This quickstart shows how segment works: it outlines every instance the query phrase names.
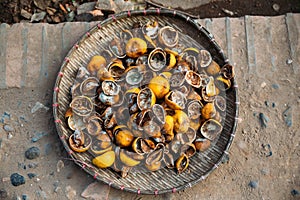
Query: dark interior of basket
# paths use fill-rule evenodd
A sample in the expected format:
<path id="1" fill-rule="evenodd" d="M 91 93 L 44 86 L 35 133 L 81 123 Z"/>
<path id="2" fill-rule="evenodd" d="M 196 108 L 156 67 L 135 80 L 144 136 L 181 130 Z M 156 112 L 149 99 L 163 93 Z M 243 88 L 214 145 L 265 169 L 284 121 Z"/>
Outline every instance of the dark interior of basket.
<path id="1" fill-rule="evenodd" d="M 220 136 L 210 149 L 204 153 L 193 156 L 190 161 L 189 169 L 178 175 L 175 170 L 164 168 L 154 172 L 143 172 L 131 173 L 125 178 L 120 178 L 112 169 L 100 169 L 92 165 L 91 161 L 92 157 L 89 153 L 78 153 L 74 152 L 69 148 L 68 141 L 69 136 L 73 133 L 69 128 L 65 120 L 64 115 L 71 101 L 70 88 L 73 84 L 78 68 L 87 65 L 91 57 L 98 54 L 102 51 L 102 47 L 112 38 L 113 33 L 125 28 L 131 28 L 133 23 L 140 22 L 145 23 L 149 20 L 157 20 L 160 25 L 169 25 L 174 27 L 182 33 L 190 36 L 210 52 L 214 60 L 222 67 L 227 61 L 223 53 L 216 44 L 210 34 L 200 25 L 198 25 L 188 17 L 181 14 L 179 15 L 167 10 L 160 10 L 159 14 L 155 11 L 147 11 L 147 16 L 142 12 L 138 12 L 128 13 L 118 15 L 108 19 L 90 30 L 88 34 L 85 34 L 69 53 L 62 66 L 56 82 L 54 96 L 54 105 L 59 105 L 54 107 L 54 116 L 58 133 L 66 149 L 77 164 L 92 176 L 97 179 L 118 189 L 145 194 L 161 194 L 167 192 L 174 192 L 191 186 L 206 178 L 210 172 L 217 168 L 221 163 L 222 157 L 227 154 L 235 132 L 237 113 L 237 92 L 235 87 L 235 81 L 233 81 L 233 87 L 226 92 L 227 107 L 223 130 Z"/>

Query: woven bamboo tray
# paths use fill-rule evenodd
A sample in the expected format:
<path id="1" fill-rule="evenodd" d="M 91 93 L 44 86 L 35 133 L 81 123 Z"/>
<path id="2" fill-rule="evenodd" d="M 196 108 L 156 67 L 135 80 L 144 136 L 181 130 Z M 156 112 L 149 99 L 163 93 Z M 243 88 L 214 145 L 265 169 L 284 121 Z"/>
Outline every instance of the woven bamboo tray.
<path id="1" fill-rule="evenodd" d="M 69 52 L 62 64 L 55 83 L 53 98 L 53 108 L 54 118 L 58 134 L 66 150 L 74 161 L 77 164 L 93 177 L 115 188 L 139 194 L 159 194 L 179 191 L 192 186 L 203 180 L 222 163 L 222 159 L 228 152 L 234 137 L 237 123 L 238 111 L 238 104 L 237 85 L 234 79 L 231 87 L 226 93 L 226 114 L 222 132 L 220 136 L 210 149 L 203 154 L 193 156 L 190 161 L 189 169 L 178 175 L 174 170 L 164 168 L 154 172 L 145 172 L 131 173 L 125 178 L 120 178 L 112 169 L 99 169 L 91 164 L 91 160 L 92 156 L 88 153 L 77 153 L 72 151 L 68 144 L 68 139 L 72 132 L 68 127 L 64 115 L 71 101 L 70 89 L 75 79 L 79 67 L 87 65 L 91 57 L 101 52 L 101 46 L 108 42 L 113 32 L 118 31 L 125 27 L 130 27 L 133 23 L 140 22 L 145 23 L 150 19 L 154 19 L 159 21 L 159 23 L 166 24 L 175 27 L 181 32 L 190 36 L 210 52 L 214 60 L 221 66 L 228 63 L 228 59 L 224 55 L 223 51 L 215 41 L 213 35 L 209 33 L 206 29 L 190 17 L 181 12 L 165 9 L 153 9 L 141 11 L 129 11 L 115 15 L 103 21 L 89 31 L 84 35 L 80 39 Z"/>

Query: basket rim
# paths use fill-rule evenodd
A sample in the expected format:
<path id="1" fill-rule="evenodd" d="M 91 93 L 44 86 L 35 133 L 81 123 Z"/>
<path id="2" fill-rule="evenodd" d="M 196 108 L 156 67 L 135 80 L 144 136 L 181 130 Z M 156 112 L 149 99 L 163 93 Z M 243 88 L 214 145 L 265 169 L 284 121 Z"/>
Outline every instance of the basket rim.
<path id="1" fill-rule="evenodd" d="M 73 161 L 89 174 L 92 175 L 91 171 L 89 171 L 83 163 L 77 161 L 72 154 L 72 151 L 66 142 L 61 125 L 61 121 L 58 116 L 58 110 L 59 102 L 58 100 L 59 86 L 64 74 L 63 72 L 65 68 L 69 61 L 69 57 L 80 43 L 85 40 L 89 36 L 90 32 L 96 31 L 106 25 L 114 22 L 120 19 L 131 17 L 144 15 L 145 16 L 150 15 L 159 16 L 159 15 L 177 18 L 184 20 L 191 25 L 192 25 L 199 31 L 204 34 L 211 43 L 218 51 L 222 59 L 225 63 L 229 63 L 229 59 L 225 55 L 223 51 L 220 47 L 216 42 L 213 35 L 204 27 L 196 21 L 196 19 L 181 11 L 171 9 L 163 8 L 155 8 L 157 9 L 137 10 L 125 11 L 111 16 L 104 20 L 100 22 L 80 37 L 74 45 L 68 52 L 63 61 L 59 70 L 58 75 L 55 82 L 53 96 L 53 112 L 54 120 L 57 132 L 65 148 L 68 152 Z M 187 184 L 172 188 L 158 191 L 142 190 L 134 188 L 125 188 L 124 186 L 113 183 L 101 178 L 98 173 L 94 173 L 94 178 L 116 189 L 118 189 L 139 194 L 151 194 L 156 195 L 166 193 L 173 193 L 193 186 L 199 182 L 205 179 L 222 163 L 225 156 L 228 156 L 230 148 L 234 138 L 238 122 L 239 109 L 238 92 L 238 86 L 236 81 L 233 77 L 233 85 L 231 89 L 234 94 L 234 99 L 233 99 L 235 108 L 234 111 L 235 115 L 234 118 L 234 122 L 231 127 L 230 134 L 230 138 L 219 160 L 214 164 L 216 165 L 199 178 L 191 181 Z"/>

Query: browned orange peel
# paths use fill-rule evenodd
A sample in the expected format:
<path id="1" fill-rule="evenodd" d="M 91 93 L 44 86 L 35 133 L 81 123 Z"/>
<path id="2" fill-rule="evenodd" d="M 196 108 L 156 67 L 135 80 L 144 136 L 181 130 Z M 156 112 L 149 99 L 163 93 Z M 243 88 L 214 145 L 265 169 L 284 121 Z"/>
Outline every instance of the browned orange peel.
<path id="1" fill-rule="evenodd" d="M 89 97 L 85 96 L 76 96 L 72 101 L 70 104 L 71 109 L 72 107 L 72 112 L 80 116 L 87 116 L 91 114 L 94 109 L 94 106 L 91 99 Z"/>
<path id="2" fill-rule="evenodd" d="M 140 110 L 150 109 L 155 103 L 156 101 L 156 97 L 154 93 L 150 88 L 146 87 L 142 89 L 141 89 L 138 94 L 137 97 L 137 104 Z"/>
<path id="3" fill-rule="evenodd" d="M 176 168 L 178 172 L 178 173 L 182 173 L 187 168 L 189 164 L 189 160 L 187 155 L 185 154 L 181 154 L 181 155 L 177 160 L 175 164 Z"/>
<path id="4" fill-rule="evenodd" d="M 103 56 L 99 55 L 95 55 L 97 56 L 93 56 L 87 66 L 87 70 L 92 74 L 97 74 L 97 72 L 101 69 L 105 68 L 106 66 L 106 60 Z"/>
<path id="5" fill-rule="evenodd" d="M 69 107 L 65 113 L 64 117 L 67 118 L 73 115 L 72 108 Z"/>
<path id="6" fill-rule="evenodd" d="M 134 137 L 133 135 L 125 125 L 119 125 L 114 128 L 113 132 L 115 139 L 117 145 L 121 147 L 127 147 L 131 146 L 131 145 L 133 141 Z"/>
<path id="7" fill-rule="evenodd" d="M 206 68 L 206 73 L 207 71 L 208 75 L 213 75 L 213 76 L 218 74 L 219 72 L 220 74 L 220 66 L 214 61 L 212 61 L 210 65 Z"/>
<path id="8" fill-rule="evenodd" d="M 137 165 L 140 164 L 140 161 L 133 158 L 131 157 L 133 156 L 128 155 L 126 150 L 121 150 L 120 153 L 119 157 L 120 157 L 121 162 L 127 166 L 132 167 Z"/>
<path id="9" fill-rule="evenodd" d="M 205 138 L 197 138 L 194 142 L 195 147 L 197 151 L 203 152 L 207 150 L 207 148 L 208 150 L 211 144 L 210 140 L 209 140 Z"/>
<path id="10" fill-rule="evenodd" d="M 69 138 L 69 143 L 70 147 L 73 151 L 81 153 L 87 151 L 90 147 L 92 143 L 92 141 L 91 136 L 88 135 L 81 132 L 80 131 L 80 135 L 77 139 L 74 132 Z"/>
<path id="11" fill-rule="evenodd" d="M 115 152 L 113 151 L 107 151 L 102 154 L 92 159 L 92 163 L 96 166 L 100 168 L 106 168 L 110 167 L 114 164 L 115 160 Z"/>
<path id="12" fill-rule="evenodd" d="M 102 148 L 100 143 L 99 145 L 100 142 L 96 140 L 95 139 L 92 143 L 91 148 L 90 146 L 90 151 L 91 149 L 92 153 L 99 155 L 105 153 L 105 152 L 113 150 L 113 147 L 111 145 L 105 148 Z"/>
<path id="13" fill-rule="evenodd" d="M 68 127 L 72 130 L 74 131 L 76 129 L 75 124 L 75 120 L 74 122 L 72 108 L 69 107 L 66 112 L 64 116 L 67 120 Z"/>
<path id="14" fill-rule="evenodd" d="M 158 99 L 162 98 L 168 93 L 170 89 L 170 85 L 168 80 L 165 78 L 161 76 L 157 76 L 153 78 L 152 78 L 149 83 L 148 87 L 150 88 Z"/>
<path id="15" fill-rule="evenodd" d="M 164 167 L 174 169 L 179 173 L 183 173 L 188 167 L 193 156 L 208 151 L 222 132 L 226 108 L 226 92 L 230 89 L 234 75 L 234 67 L 228 64 L 221 65 L 212 56 L 208 50 L 196 45 L 188 46 L 183 43 L 182 33 L 171 26 L 162 26 L 156 21 L 150 21 L 132 32 L 127 29 L 117 33 L 111 37 L 108 46 L 100 54 L 92 57 L 86 67 L 80 67 L 71 90 L 72 100 L 65 114 L 68 125 L 73 132 L 69 139 L 69 144 L 72 150 L 79 153 L 88 151 L 92 156 L 91 162 L 98 168 L 112 168 L 124 177 L 134 170 L 145 169 L 156 171 Z"/>
<path id="16" fill-rule="evenodd" d="M 145 41 L 139 38 L 132 38 L 127 42 L 126 47 L 126 52 L 127 56 L 134 58 L 136 58 L 146 53 L 147 51 L 147 45 Z"/>
<path id="17" fill-rule="evenodd" d="M 175 110 L 175 114 L 173 115 L 174 123 L 174 130 L 178 133 L 184 133 L 188 130 L 189 126 L 189 123 L 190 121 L 186 113 L 181 110 Z"/>

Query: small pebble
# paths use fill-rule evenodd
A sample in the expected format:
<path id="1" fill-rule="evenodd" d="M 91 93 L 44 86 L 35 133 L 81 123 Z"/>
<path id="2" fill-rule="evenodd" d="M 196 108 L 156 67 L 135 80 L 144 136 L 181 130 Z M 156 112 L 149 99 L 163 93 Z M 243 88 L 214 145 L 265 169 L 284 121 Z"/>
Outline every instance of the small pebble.
<path id="1" fill-rule="evenodd" d="M 61 19 L 57 16 L 53 15 L 55 16 L 51 16 L 51 18 L 53 22 L 57 23 L 61 22 Z"/>
<path id="2" fill-rule="evenodd" d="M 57 10 L 54 8 L 48 7 L 47 6 L 46 11 L 50 16 L 54 15 Z"/>
<path id="3" fill-rule="evenodd" d="M 55 181 L 53 184 L 54 188 L 54 192 L 56 193 L 60 192 L 58 191 L 61 190 L 61 188 L 59 186 L 59 181 Z"/>
<path id="4" fill-rule="evenodd" d="M 55 187 L 54 190 L 54 192 L 57 193 L 62 190 L 61 187 L 57 186 L 59 187 Z"/>
<path id="5" fill-rule="evenodd" d="M 258 182 L 256 181 L 250 181 L 248 185 L 252 188 L 254 188 L 254 189 L 258 187 Z"/>
<path id="6" fill-rule="evenodd" d="M 259 117 L 260 123 L 262 128 L 266 128 L 267 126 L 268 121 L 269 123 L 269 118 L 264 114 L 263 113 L 259 113 Z"/>
<path id="7" fill-rule="evenodd" d="M 264 145 L 263 143 L 262 147 L 267 151 L 267 153 L 266 157 L 269 157 L 273 155 L 273 153 L 271 149 L 271 145 L 270 144 L 266 144 Z"/>
<path id="8" fill-rule="evenodd" d="M 8 119 L 9 121 L 11 116 L 10 113 L 5 111 L 0 120 L 1 123 L 5 123 Z"/>
<path id="9" fill-rule="evenodd" d="M 243 134 L 247 134 L 247 130 L 243 129 L 242 132 Z"/>
<path id="10" fill-rule="evenodd" d="M 3 117 L 10 119 L 11 115 L 9 112 L 5 111 L 4 112 Z"/>
<path id="11" fill-rule="evenodd" d="M 13 132 L 14 130 L 14 128 L 9 125 L 4 125 L 3 129 L 7 132 Z"/>
<path id="12" fill-rule="evenodd" d="M 40 133 L 36 133 L 35 135 L 31 140 L 33 143 L 36 142 L 45 136 L 49 134 L 44 132 L 38 132 Z"/>
<path id="13" fill-rule="evenodd" d="M 37 176 L 36 175 L 35 173 L 34 173 L 28 173 L 27 176 L 31 179 Z"/>
<path id="14" fill-rule="evenodd" d="M 268 108 L 270 105 L 271 104 L 267 101 L 265 101 L 265 104 Z"/>
<path id="15" fill-rule="evenodd" d="M 59 173 L 64 167 L 64 162 L 61 160 L 60 159 L 57 163 L 57 172 Z"/>
<path id="16" fill-rule="evenodd" d="M 224 164 L 228 163 L 230 158 L 228 154 L 225 154 L 223 157 L 221 162 Z"/>
<path id="17" fill-rule="evenodd" d="M 21 13 L 20 11 L 21 16 L 27 19 L 31 19 L 32 15 L 31 13 L 24 9 L 21 9 Z"/>
<path id="18" fill-rule="evenodd" d="M 230 15 L 231 16 L 235 15 L 233 14 L 235 13 L 231 11 L 223 8 L 222 11 L 225 13 Z"/>
<path id="19" fill-rule="evenodd" d="M 275 108 L 276 107 L 276 103 L 274 101 L 272 104 L 272 108 Z"/>
<path id="20" fill-rule="evenodd" d="M 10 181 L 10 177 L 3 177 L 2 180 L 2 182 L 6 182 Z"/>
<path id="21" fill-rule="evenodd" d="M 40 102 L 36 102 L 36 103 L 31 110 L 31 113 L 34 113 L 41 109 L 43 109 L 47 111 L 49 110 L 49 107 L 47 107 L 41 103 Z M 35 13 L 37 15 L 40 13 Z M 41 13 L 45 13 L 45 14 L 47 13 L 43 12 Z"/>
<path id="22" fill-rule="evenodd" d="M 274 11 L 278 12 L 280 10 L 280 6 L 277 4 L 273 4 L 272 9 L 273 7 Z"/>
<path id="23" fill-rule="evenodd" d="M 265 86 L 267 85 L 266 82 L 262 82 L 264 83 L 261 83 L 261 88 L 267 87 Z"/>
<path id="24" fill-rule="evenodd" d="M 68 199 L 71 200 L 75 199 L 76 195 L 76 190 L 75 190 L 70 186 L 66 186 L 65 190 L 65 194 Z"/>
<path id="25" fill-rule="evenodd" d="M 18 163 L 18 167 L 25 170 L 27 169 L 26 165 L 23 163 Z"/>
<path id="26" fill-rule="evenodd" d="M 20 120 L 27 122 L 26 118 L 23 116 L 18 117 L 20 118 Z"/>
<path id="27" fill-rule="evenodd" d="M 8 139 L 12 139 L 13 137 L 14 136 L 10 133 L 8 133 L 7 137 Z"/>
<path id="28" fill-rule="evenodd" d="M 43 199 L 44 200 L 48 199 L 47 198 L 47 195 L 45 191 L 42 191 L 38 190 L 37 192 L 36 190 L 36 195 L 37 195 L 39 200 Z"/>
<path id="29" fill-rule="evenodd" d="M 275 83 L 276 84 L 272 84 L 272 88 L 277 89 L 279 89 L 279 85 Z"/>
<path id="30" fill-rule="evenodd" d="M 293 62 L 293 60 L 291 59 L 287 59 L 286 62 L 288 65 L 292 64 Z"/>
<path id="31" fill-rule="evenodd" d="M 22 196 L 22 200 L 28 200 L 29 199 L 26 194 L 23 194 Z"/>
<path id="32" fill-rule="evenodd" d="M 36 158 L 40 156 L 40 149 L 37 147 L 33 147 L 29 148 L 27 151 L 26 149 L 25 156 L 26 158 L 31 160 Z"/>
<path id="33" fill-rule="evenodd" d="M 38 164 L 36 163 L 29 163 L 28 166 L 30 168 L 34 168 L 38 167 Z"/>
<path id="34" fill-rule="evenodd" d="M 13 173 L 10 177 L 11 182 L 13 186 L 18 186 L 24 184 L 25 184 L 25 178 L 21 175 L 17 173 Z"/>
<path id="35" fill-rule="evenodd" d="M 0 199 L 6 199 L 8 196 L 7 191 L 4 189 L 0 189 Z"/>
<path id="36" fill-rule="evenodd" d="M 300 195 L 300 192 L 298 190 L 294 189 L 291 191 L 291 194 L 294 196 Z"/>
<path id="37" fill-rule="evenodd" d="M 262 175 L 268 175 L 269 173 L 270 172 L 266 169 L 262 169 L 261 172 Z"/>
<path id="38" fill-rule="evenodd" d="M 283 118 L 287 126 L 290 127 L 292 126 L 292 109 L 293 108 L 289 107 L 283 112 Z"/>
<path id="39" fill-rule="evenodd" d="M 31 16 L 31 18 L 30 22 L 38 22 L 44 19 L 46 15 L 46 12 L 42 11 L 43 12 L 35 13 Z"/>
<path id="40" fill-rule="evenodd" d="M 73 11 L 69 12 L 66 16 L 66 20 L 69 22 L 73 21 L 75 16 L 75 13 L 76 12 Z"/>
<path id="41" fill-rule="evenodd" d="M 57 182 L 56 180 L 53 184 L 54 187 L 58 187 L 59 183 L 58 179 Z"/>

